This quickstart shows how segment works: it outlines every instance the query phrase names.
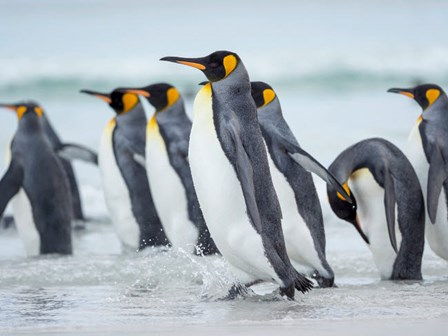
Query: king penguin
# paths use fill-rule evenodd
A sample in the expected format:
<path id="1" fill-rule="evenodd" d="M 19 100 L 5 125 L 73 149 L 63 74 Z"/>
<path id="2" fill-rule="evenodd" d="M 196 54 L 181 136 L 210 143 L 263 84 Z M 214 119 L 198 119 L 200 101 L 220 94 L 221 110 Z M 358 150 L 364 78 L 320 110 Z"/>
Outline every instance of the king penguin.
<path id="1" fill-rule="evenodd" d="M 45 133 L 41 120 L 43 113 L 42 108 L 32 102 L 22 102 L 18 104 L 0 104 L 0 107 L 7 108 L 15 111 L 19 119 L 18 127 L 11 144 L 11 151 L 9 167 L 0 182 L 0 217 L 8 203 L 12 199 L 14 218 L 19 234 L 24 244 L 27 255 L 32 256 L 51 253 L 72 254 L 71 227 L 71 199 L 69 189 L 69 183 L 63 166 L 53 149 Z"/>
<path id="2" fill-rule="evenodd" d="M 368 245 L 372 253 L 374 261 L 382 279 L 389 280 L 422 280 L 421 268 L 424 240 L 425 221 L 423 196 L 417 176 L 411 164 L 406 157 L 395 145 L 381 138 L 371 138 L 355 144 L 343 151 L 330 166 L 329 170 L 339 180 L 355 202 L 354 205 L 347 202 L 344 196 L 337 192 L 331 185 L 327 186 L 328 196 L 331 208 L 338 217 L 354 225 L 361 236 Z"/>
<path id="3" fill-rule="evenodd" d="M 256 107 L 251 95 L 249 76 L 239 56 L 235 53 L 227 51 L 218 51 L 201 58 L 164 57 L 160 60 L 173 62 L 193 67 L 203 71 L 209 82 L 197 94 L 194 104 L 194 114 L 189 147 L 189 159 L 194 184 L 204 217 L 212 237 L 220 251 L 242 283 L 248 285 L 261 281 L 275 282 L 280 285 L 280 293 L 294 299 L 295 288 L 306 293 L 311 287 L 311 282 L 293 268 L 287 254 L 281 224 L 281 208 L 272 181 L 266 151 L 258 122 Z"/>
<path id="4" fill-rule="evenodd" d="M 71 161 L 77 159 L 97 165 L 97 154 L 92 150 L 80 145 L 71 143 L 64 143 L 60 138 L 51 124 L 45 111 L 37 102 L 29 100 L 17 103 L 16 105 L 20 105 L 33 104 L 42 110 L 42 115 L 40 119 L 44 133 L 48 138 L 52 147 L 61 160 L 69 182 L 72 204 L 73 226 L 76 228 L 83 228 L 86 220 L 83 212 L 80 194 L 78 184 Z M 7 224 L 12 225 L 14 221 L 8 217 L 4 220 Z M 10 150 L 8 147 L 8 153 Z"/>
<path id="5" fill-rule="evenodd" d="M 334 273 L 326 259 L 325 246 L 325 234 L 321 207 L 310 171 L 320 176 L 348 199 L 350 199 L 343 188 L 327 170 L 310 155 L 300 148 L 299 144 L 284 118 L 278 97 L 272 87 L 263 82 L 251 82 L 251 88 L 252 96 L 257 107 L 259 121 L 263 137 L 268 150 L 268 159 L 273 181 L 281 206 L 283 217 L 282 225 L 288 254 L 295 269 L 315 278 L 320 287 L 331 287 L 334 283 Z"/>
<path id="6" fill-rule="evenodd" d="M 140 250 L 148 246 L 165 246 L 169 244 L 156 210 L 147 177 L 146 170 L 135 160 L 134 155 L 138 154 L 144 156 L 145 150 L 145 134 L 146 116 L 142 105 L 137 94 L 127 93 L 120 89 L 115 89 L 110 94 L 84 90 L 80 91 L 102 99 L 115 111 L 116 116 L 110 120 L 103 133 L 98 156 L 98 162 L 102 176 L 102 181 L 107 205 L 118 236 L 124 246 Z"/>
<path id="7" fill-rule="evenodd" d="M 156 109 L 147 125 L 146 136 L 146 165 L 149 182 L 153 195 L 155 205 L 168 238 L 174 247 L 181 248 L 187 251 L 191 250 L 199 255 L 212 255 L 218 253 L 216 246 L 211 237 L 202 214 L 193 184 L 188 158 L 188 147 L 191 128 L 191 122 L 185 111 L 184 102 L 178 90 L 170 84 L 162 83 L 157 83 L 142 88 L 125 90 L 127 92 L 141 94 L 146 97 L 150 104 Z"/>
<path id="8" fill-rule="evenodd" d="M 426 237 L 431 248 L 439 257 L 448 260 L 448 178 L 448 97 L 441 87 L 433 84 L 426 84 L 411 88 L 405 89 L 393 88 L 387 92 L 399 93 L 414 99 L 423 110 L 409 137 L 409 157 L 419 177 L 426 200 L 428 217 L 426 227 Z"/>

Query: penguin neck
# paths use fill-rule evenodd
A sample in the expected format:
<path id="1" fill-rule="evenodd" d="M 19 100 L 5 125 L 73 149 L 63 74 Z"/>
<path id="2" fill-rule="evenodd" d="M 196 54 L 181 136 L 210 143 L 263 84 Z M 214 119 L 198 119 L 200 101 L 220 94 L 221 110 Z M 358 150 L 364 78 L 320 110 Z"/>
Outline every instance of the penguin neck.
<path id="1" fill-rule="evenodd" d="M 379 160 L 372 162 L 372 158 L 379 154 L 373 143 L 364 141 L 350 147 L 339 155 L 335 162 L 331 165 L 329 169 L 335 176 L 338 181 L 342 183 L 346 182 L 354 172 L 362 168 L 368 168 L 376 180 L 377 173 L 376 168 L 383 166 L 383 163 Z"/>
<path id="2" fill-rule="evenodd" d="M 17 133 L 18 132 L 23 132 L 27 134 L 34 133 L 41 133 L 42 131 L 42 126 L 40 118 L 34 113 L 27 112 L 20 120 L 19 120 Z"/>
<path id="3" fill-rule="evenodd" d="M 277 96 L 273 101 L 268 104 L 257 109 L 258 118 L 260 123 L 263 127 L 267 127 L 270 125 L 276 125 L 282 121 L 285 123 L 282 112 L 281 106 Z"/>
<path id="4" fill-rule="evenodd" d="M 448 127 L 448 98 L 446 94 L 442 93 L 440 97 L 430 106 L 424 110 L 423 109 L 422 116 L 423 120 L 437 123 L 441 126 Z"/>
<path id="5" fill-rule="evenodd" d="M 163 124 L 169 121 L 174 119 L 178 119 L 186 117 L 186 114 L 183 100 L 180 96 L 179 99 L 173 104 L 162 110 L 159 110 L 155 112 L 156 119 L 159 124 Z"/>
<path id="6" fill-rule="evenodd" d="M 251 88 L 249 76 L 244 66 L 241 61 L 240 61 L 236 68 L 225 78 L 215 82 L 211 82 L 212 90 L 218 97 L 222 98 L 224 102 L 229 102 L 233 101 L 235 96 L 242 95 L 250 95 Z"/>
<path id="7" fill-rule="evenodd" d="M 146 117 L 145 112 L 143 106 L 139 101 L 131 110 L 125 113 L 120 114 L 116 116 L 116 120 L 117 124 L 118 127 L 127 125 L 131 126 L 132 125 L 145 125 L 146 123 Z"/>

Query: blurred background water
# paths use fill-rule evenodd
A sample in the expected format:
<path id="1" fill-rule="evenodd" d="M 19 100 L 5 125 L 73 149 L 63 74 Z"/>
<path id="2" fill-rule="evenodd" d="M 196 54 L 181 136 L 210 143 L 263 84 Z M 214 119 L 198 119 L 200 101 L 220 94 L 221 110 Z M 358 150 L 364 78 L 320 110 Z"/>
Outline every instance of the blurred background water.
<path id="1" fill-rule="evenodd" d="M 385 93 L 389 87 L 407 87 L 422 82 L 432 82 L 448 88 L 448 2 L 441 0 L 354 1 L 268 1 L 102 0 L 59 1 L 55 0 L 0 0 L 0 102 L 13 102 L 23 99 L 35 99 L 42 104 L 63 140 L 81 143 L 96 149 L 104 126 L 113 115 L 109 107 L 100 101 L 78 93 L 80 89 L 109 90 L 122 85 L 145 85 L 163 80 L 176 85 L 185 96 L 190 116 L 194 96 L 204 78 L 200 71 L 158 61 L 163 56 L 202 56 L 221 49 L 232 50 L 240 55 L 252 79 L 269 82 L 277 92 L 286 118 L 302 146 L 327 166 L 346 147 L 364 138 L 376 136 L 386 137 L 405 151 L 407 136 L 421 110 L 413 101 Z M 216 302 L 216 298 L 224 295 L 232 280 L 222 260 L 215 258 L 200 260 L 177 251 L 162 254 L 120 255 L 120 247 L 110 225 L 101 189 L 100 176 L 96 168 L 76 163 L 86 213 L 93 221 L 84 232 L 76 232 L 74 257 L 65 258 L 47 257 L 27 259 L 15 230 L 0 231 L 0 330 L 37 329 L 41 331 L 106 328 L 117 332 L 129 325 L 158 327 L 165 331 L 177 325 L 235 324 L 239 326 L 265 323 L 269 326 L 296 325 L 309 321 L 403 319 L 447 318 L 447 265 L 426 249 L 424 264 L 425 282 L 406 285 L 379 282 L 369 252 L 352 228 L 336 219 L 326 203 L 323 184 L 317 180 L 327 227 L 328 255 L 341 288 L 334 290 L 316 290 L 292 303 L 261 295 L 230 303 Z M 16 129 L 16 117 L 8 111 L 0 111 L 0 156 L 4 153 Z"/>

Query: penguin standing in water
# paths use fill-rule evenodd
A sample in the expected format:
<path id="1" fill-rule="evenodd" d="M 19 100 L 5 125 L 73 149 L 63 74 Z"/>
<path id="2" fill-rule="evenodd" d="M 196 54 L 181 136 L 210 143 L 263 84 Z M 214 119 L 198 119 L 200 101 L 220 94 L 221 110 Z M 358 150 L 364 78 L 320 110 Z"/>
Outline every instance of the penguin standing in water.
<path id="1" fill-rule="evenodd" d="M 72 204 L 72 212 L 75 228 L 81 228 L 84 226 L 85 218 L 82 208 L 81 200 L 79 192 L 78 184 L 71 162 L 74 159 L 78 159 L 97 165 L 97 154 L 93 151 L 83 146 L 70 143 L 63 143 L 49 121 L 45 111 L 36 101 L 24 101 L 16 104 L 33 104 L 39 107 L 43 112 L 40 118 L 43 130 L 49 140 L 52 147 L 59 157 L 66 173 L 69 182 Z M 7 217 L 3 218 L 8 226 L 13 224 L 12 218 Z"/>
<path id="2" fill-rule="evenodd" d="M 269 153 L 268 158 L 273 181 L 281 206 L 283 217 L 282 226 L 288 254 L 295 269 L 315 278 L 321 287 L 331 287 L 334 283 L 334 273 L 326 259 L 325 250 L 325 234 L 321 207 L 310 171 L 320 176 L 348 199 L 350 198 L 336 180 L 325 168 L 306 152 L 301 149 L 295 137 L 291 131 L 283 116 L 279 100 L 271 86 L 262 82 L 251 82 L 252 95 L 258 110 L 258 117 L 264 139 Z"/>
<path id="3" fill-rule="evenodd" d="M 146 160 L 145 164 L 156 208 L 167 236 L 173 246 L 193 251 L 200 255 L 210 255 L 218 253 L 216 246 L 211 237 L 202 214 L 193 184 L 188 159 L 188 147 L 191 128 L 191 122 L 185 111 L 184 102 L 178 90 L 171 85 L 164 83 L 160 83 L 137 89 L 127 89 L 126 92 L 142 94 L 156 110 L 147 125 L 146 136 Z"/>
<path id="4" fill-rule="evenodd" d="M 407 89 L 393 88 L 387 92 L 400 93 L 413 99 L 419 104 L 423 111 L 409 137 L 409 157 L 418 175 L 426 200 L 428 214 L 430 223 L 426 223 L 426 236 L 432 250 L 441 258 L 448 260 L 448 163 L 448 98 L 446 94 L 439 86 L 432 84 L 426 84 Z"/>
<path id="5" fill-rule="evenodd" d="M 145 170 L 134 158 L 135 154 L 144 156 L 145 150 L 145 134 L 146 116 L 142 105 L 137 94 L 133 93 L 128 93 L 121 89 L 117 89 L 108 94 L 85 90 L 80 91 L 102 99 L 115 111 L 116 115 L 108 124 L 104 130 L 98 157 L 98 161 L 102 176 L 103 187 L 108 208 L 118 236 L 124 246 L 140 250 L 147 246 L 165 246 L 169 244 L 156 210 Z"/>
<path id="6" fill-rule="evenodd" d="M 202 71 L 209 81 L 199 92 L 194 103 L 194 115 L 189 147 L 189 159 L 194 184 L 204 217 L 212 237 L 218 248 L 242 283 L 249 285 L 259 281 L 275 282 L 279 284 L 281 293 L 292 299 L 295 293 L 295 288 L 306 293 L 311 287 L 311 282 L 293 268 L 287 254 L 281 224 L 281 208 L 272 181 L 265 147 L 257 117 L 256 107 L 252 98 L 249 76 L 241 60 L 237 54 L 227 51 L 217 51 L 205 57 L 198 58 L 165 57 L 160 60 L 173 62 L 194 67 Z"/>
<path id="7" fill-rule="evenodd" d="M 332 209 L 337 216 L 353 224 L 372 252 L 373 258 L 382 279 L 399 280 L 422 280 L 421 265 L 424 243 L 424 233 L 425 221 L 423 196 L 417 176 L 410 162 L 398 148 L 386 140 L 378 138 L 372 138 L 360 142 L 350 147 L 341 153 L 330 166 L 329 170 L 339 180 L 355 202 L 355 206 L 347 202 L 344 196 L 337 192 L 331 185 L 327 186 L 328 197 Z"/>
<path id="8" fill-rule="evenodd" d="M 19 119 L 18 128 L 11 144 L 11 157 L 9 167 L 0 182 L 0 217 L 8 203 L 12 199 L 14 217 L 17 228 L 25 247 L 28 256 L 51 253 L 72 254 L 71 231 L 71 201 L 68 180 L 61 162 L 55 153 L 46 135 L 40 119 L 43 114 L 43 110 L 33 102 L 26 103 L 22 102 L 18 104 L 0 104 L 0 107 L 7 108 L 15 111 Z"/>

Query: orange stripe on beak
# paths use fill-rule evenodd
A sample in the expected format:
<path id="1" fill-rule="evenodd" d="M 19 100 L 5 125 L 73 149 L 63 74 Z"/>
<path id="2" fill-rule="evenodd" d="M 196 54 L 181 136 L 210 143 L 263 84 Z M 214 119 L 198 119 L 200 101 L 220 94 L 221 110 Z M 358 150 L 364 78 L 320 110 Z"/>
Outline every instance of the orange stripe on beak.
<path id="1" fill-rule="evenodd" d="M 204 70 L 207 68 L 204 65 L 197 63 L 185 61 L 177 61 L 177 63 L 189 66 L 196 68 L 200 70 Z"/>

